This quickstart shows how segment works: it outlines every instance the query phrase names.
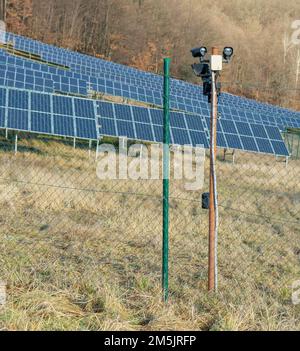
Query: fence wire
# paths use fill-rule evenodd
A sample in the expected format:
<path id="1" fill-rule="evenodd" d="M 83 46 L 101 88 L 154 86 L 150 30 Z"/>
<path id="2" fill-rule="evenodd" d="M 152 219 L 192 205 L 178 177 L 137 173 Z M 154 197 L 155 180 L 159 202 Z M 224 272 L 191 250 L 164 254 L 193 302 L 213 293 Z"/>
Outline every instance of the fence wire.
<path id="1" fill-rule="evenodd" d="M 7 282 L 7 303 L 0 311 L 0 329 L 51 330 L 83 329 L 96 330 L 157 330 L 166 329 L 227 330 L 270 329 L 279 330 L 300 328 L 299 307 L 292 302 L 292 283 L 300 279 L 300 188 L 299 184 L 300 160 L 290 160 L 288 166 L 280 159 L 260 154 L 238 153 L 233 164 L 232 159 L 223 160 L 221 153 L 217 161 L 220 214 L 219 243 L 219 292 L 217 296 L 207 294 L 208 228 L 208 211 L 201 208 L 201 194 L 208 191 L 209 159 L 205 163 L 204 187 L 196 191 L 187 191 L 182 180 L 171 180 L 170 205 L 170 303 L 166 308 L 161 301 L 162 200 L 162 180 L 100 180 L 96 173 L 95 151 L 89 154 L 88 145 L 80 143 L 75 150 L 69 141 L 26 137 L 20 138 L 17 156 L 14 152 L 13 142 L 1 136 L 0 149 L 0 280 Z"/>

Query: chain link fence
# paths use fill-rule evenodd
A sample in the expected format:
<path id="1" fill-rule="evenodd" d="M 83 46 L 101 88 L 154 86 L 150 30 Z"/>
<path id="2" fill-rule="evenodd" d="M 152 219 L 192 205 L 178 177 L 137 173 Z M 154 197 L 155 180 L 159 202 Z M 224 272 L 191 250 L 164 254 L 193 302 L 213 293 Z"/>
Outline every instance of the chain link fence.
<path id="1" fill-rule="evenodd" d="M 19 141 L 18 154 L 14 154 L 13 135 L 8 140 L 1 136 L 0 155 L 0 279 L 7 283 L 7 303 L 0 311 L 0 329 L 19 330 L 215 330 L 279 330 L 300 328 L 299 306 L 292 304 L 292 283 L 300 279 L 300 188 L 299 184 L 300 160 L 291 160 L 288 165 L 275 157 L 239 152 L 232 163 L 231 159 L 224 160 L 220 151 L 217 162 L 220 212 L 219 245 L 219 291 L 217 295 L 207 293 L 208 229 L 208 211 L 201 208 L 201 194 L 208 191 L 209 158 L 204 163 L 204 188 L 187 192 L 184 180 L 170 180 L 170 303 L 165 306 L 161 300 L 162 210 L 162 180 L 100 180 L 97 176 L 97 165 L 94 151 L 90 153 L 88 143 L 82 142 L 74 150 L 72 142 L 52 138 L 46 139 L 22 135 Z"/>

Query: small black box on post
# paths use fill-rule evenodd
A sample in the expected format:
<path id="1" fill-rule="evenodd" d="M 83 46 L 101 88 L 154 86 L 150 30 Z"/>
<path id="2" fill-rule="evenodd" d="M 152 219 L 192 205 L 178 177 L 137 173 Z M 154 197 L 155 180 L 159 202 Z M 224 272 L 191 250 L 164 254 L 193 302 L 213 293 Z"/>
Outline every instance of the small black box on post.
<path id="1" fill-rule="evenodd" d="M 210 199 L 210 193 L 204 193 L 202 196 L 202 209 L 206 209 L 207 210 L 209 209 Z"/>

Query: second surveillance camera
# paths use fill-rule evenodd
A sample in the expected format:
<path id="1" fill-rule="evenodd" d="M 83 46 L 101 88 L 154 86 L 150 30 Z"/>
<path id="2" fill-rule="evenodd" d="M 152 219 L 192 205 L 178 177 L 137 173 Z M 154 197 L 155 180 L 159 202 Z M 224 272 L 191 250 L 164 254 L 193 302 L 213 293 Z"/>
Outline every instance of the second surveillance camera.
<path id="1" fill-rule="evenodd" d="M 195 48 L 191 50 L 192 55 L 195 59 L 197 57 L 204 58 L 207 53 L 208 52 L 206 47 L 198 47 L 200 48 Z"/>

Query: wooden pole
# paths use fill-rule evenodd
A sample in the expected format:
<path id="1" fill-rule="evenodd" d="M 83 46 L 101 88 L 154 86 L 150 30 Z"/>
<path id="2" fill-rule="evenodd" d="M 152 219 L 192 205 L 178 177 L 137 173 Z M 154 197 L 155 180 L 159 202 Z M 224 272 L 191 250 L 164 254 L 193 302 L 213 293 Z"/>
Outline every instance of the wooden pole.
<path id="1" fill-rule="evenodd" d="M 216 210 L 215 205 L 216 201 L 215 196 L 215 169 L 217 149 L 217 122 L 218 106 L 216 86 L 216 72 L 212 71 L 212 88 L 211 92 L 212 96 L 211 105 L 211 126 L 210 149 L 210 193 L 209 216 L 209 257 L 208 280 L 208 287 L 209 291 L 216 291 L 217 285 L 217 266 L 216 262 L 217 258 L 216 229 Z M 217 48 L 212 48 L 212 55 L 218 55 L 219 53 Z"/>

